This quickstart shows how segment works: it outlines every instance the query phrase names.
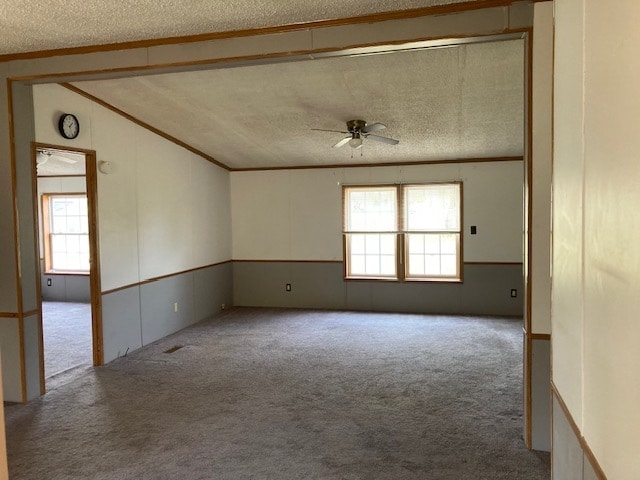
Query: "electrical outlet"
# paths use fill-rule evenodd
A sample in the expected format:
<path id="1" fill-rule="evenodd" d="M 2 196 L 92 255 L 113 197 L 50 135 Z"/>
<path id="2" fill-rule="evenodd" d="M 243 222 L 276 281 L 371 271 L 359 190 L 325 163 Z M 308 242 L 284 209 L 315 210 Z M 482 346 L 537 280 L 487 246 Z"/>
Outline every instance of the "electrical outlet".
<path id="1" fill-rule="evenodd" d="M 288 282 L 285 286 L 285 290 L 288 292 L 292 291 L 291 290 L 291 284 L 289 283 Z"/>
<path id="2" fill-rule="evenodd" d="M 177 313 L 178 311 L 178 302 L 175 302 L 173 306 L 174 306 L 174 313 Z"/>
<path id="3" fill-rule="evenodd" d="M 517 289 L 511 289 L 510 294 L 510 295 L 512 298 L 516 298 L 517 296 Z"/>
<path id="4" fill-rule="evenodd" d="M 50 286 L 48 287 L 52 286 L 52 280 L 51 278 L 47 278 L 47 286 Z"/>
<path id="5" fill-rule="evenodd" d="M 475 225 L 470 227 L 470 233 L 473 235 L 477 234 L 477 225 L 476 227 Z"/>
<path id="6" fill-rule="evenodd" d="M 224 304 L 223 302 L 221 305 L 221 310 L 225 310 L 226 306 L 225 302 Z"/>

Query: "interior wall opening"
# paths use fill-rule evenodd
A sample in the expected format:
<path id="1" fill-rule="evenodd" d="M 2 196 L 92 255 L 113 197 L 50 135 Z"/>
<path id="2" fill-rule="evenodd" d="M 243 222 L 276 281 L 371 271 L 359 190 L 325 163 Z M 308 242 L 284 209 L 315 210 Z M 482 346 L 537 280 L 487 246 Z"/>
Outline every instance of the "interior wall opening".
<path id="1" fill-rule="evenodd" d="M 93 272 L 90 253 L 91 247 L 89 232 L 92 206 L 88 200 L 87 155 L 83 152 L 40 146 L 36 146 L 35 153 L 38 241 L 40 280 L 41 328 L 43 347 L 43 385 L 51 386 L 74 377 L 94 363 L 94 335 L 93 328 L 91 276 Z"/>

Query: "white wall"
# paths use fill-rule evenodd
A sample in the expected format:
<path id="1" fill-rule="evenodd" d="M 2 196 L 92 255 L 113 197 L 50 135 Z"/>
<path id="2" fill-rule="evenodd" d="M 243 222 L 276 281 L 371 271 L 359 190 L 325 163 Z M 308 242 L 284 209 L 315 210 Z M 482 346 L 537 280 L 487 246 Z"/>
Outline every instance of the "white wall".
<path id="1" fill-rule="evenodd" d="M 107 160 L 115 166 L 114 172 L 108 175 L 98 174 L 98 208 L 102 285 L 103 292 L 152 278 L 229 260 L 231 256 L 231 243 L 229 197 L 229 175 L 226 171 L 106 109 L 58 85 L 35 85 L 33 89 L 36 125 L 36 139 L 40 142 L 96 150 L 98 161 Z M 80 136 L 74 140 L 65 140 L 57 132 L 57 119 L 61 112 L 75 113 L 81 123 Z"/>
<path id="2" fill-rule="evenodd" d="M 551 334 L 551 208 L 552 150 L 552 103 L 553 65 L 553 2 L 541 2 L 535 4 L 534 13 L 533 56 L 532 75 L 532 144 L 531 159 L 532 171 L 531 188 L 532 192 L 531 209 L 531 250 L 529 254 L 532 261 L 530 274 L 531 288 L 531 333 Z"/>
<path id="3" fill-rule="evenodd" d="M 636 379 L 640 366 L 640 321 L 640 303 L 637 296 L 640 291 L 640 217 L 638 210 L 640 199 L 640 164 L 637 159 L 640 148 L 640 97 L 637 92 L 640 64 L 638 49 L 640 42 L 640 4 L 635 0 L 567 0 L 556 3 L 556 63 L 554 180 L 553 343 L 553 379 L 592 451 L 610 480 L 630 480 L 640 478 L 640 463 L 637 434 L 640 429 L 640 383 Z"/>
<path id="4" fill-rule="evenodd" d="M 283 170 L 263 172 L 232 172 L 231 177 L 233 248 L 233 260 L 342 260 L 342 184 L 358 184 L 463 181 L 464 197 L 464 262 L 522 262 L 523 163 L 509 162 L 389 167 L 365 167 L 338 169 Z M 477 235 L 469 235 L 470 225 L 477 225 Z"/>

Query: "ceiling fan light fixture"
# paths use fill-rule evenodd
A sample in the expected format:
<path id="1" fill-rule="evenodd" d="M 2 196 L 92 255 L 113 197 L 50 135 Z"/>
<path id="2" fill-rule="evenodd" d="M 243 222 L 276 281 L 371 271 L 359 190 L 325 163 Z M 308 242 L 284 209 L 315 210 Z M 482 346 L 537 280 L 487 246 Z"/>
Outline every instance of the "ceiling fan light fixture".
<path id="1" fill-rule="evenodd" d="M 350 147 L 354 149 L 361 147 L 363 142 L 362 138 L 358 134 L 354 134 L 352 138 L 348 142 Z"/>

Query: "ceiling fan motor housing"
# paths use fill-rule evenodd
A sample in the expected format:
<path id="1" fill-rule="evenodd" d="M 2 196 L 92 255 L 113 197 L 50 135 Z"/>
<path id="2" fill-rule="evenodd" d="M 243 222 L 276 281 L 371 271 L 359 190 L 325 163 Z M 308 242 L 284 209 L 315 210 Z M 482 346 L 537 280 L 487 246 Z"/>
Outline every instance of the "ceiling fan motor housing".
<path id="1" fill-rule="evenodd" d="M 349 132 L 354 133 L 360 133 L 362 129 L 366 126 L 366 122 L 362 120 L 351 120 L 347 122 L 347 128 Z"/>

